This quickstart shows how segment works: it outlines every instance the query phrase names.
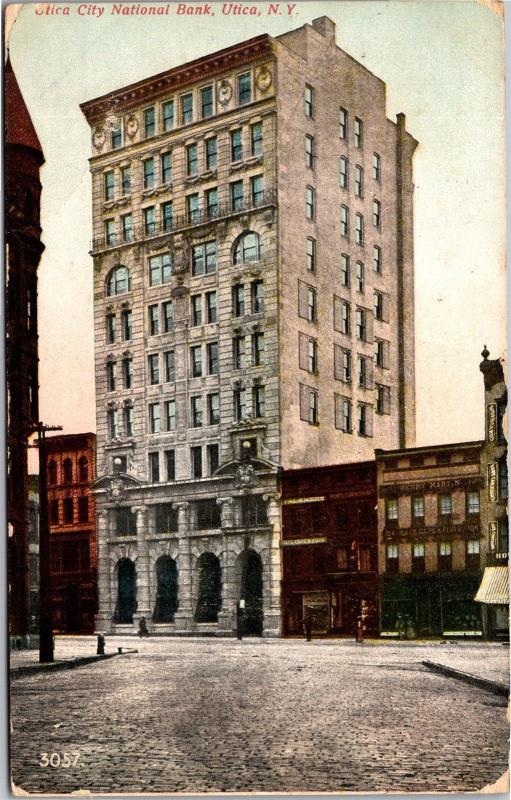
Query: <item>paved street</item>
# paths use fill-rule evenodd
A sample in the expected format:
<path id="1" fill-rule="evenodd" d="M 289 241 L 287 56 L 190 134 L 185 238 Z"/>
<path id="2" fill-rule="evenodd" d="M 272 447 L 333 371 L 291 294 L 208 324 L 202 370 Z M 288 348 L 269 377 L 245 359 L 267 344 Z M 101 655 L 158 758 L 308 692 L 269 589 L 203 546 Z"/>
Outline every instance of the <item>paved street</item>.
<path id="1" fill-rule="evenodd" d="M 500 681 L 507 673 L 508 648 L 481 644 L 362 644 L 344 641 L 289 641 L 131 638 L 124 640 L 107 639 L 107 650 L 124 644 L 140 651 L 74 670 L 18 678 L 11 684 L 13 781 L 25 791 L 66 793 L 82 788 L 93 792 L 334 791 L 472 791 L 494 782 L 507 767 L 506 701 L 485 691 L 425 670 L 420 663 L 425 658 Z M 95 652 L 93 638 L 57 640 L 56 658 Z M 40 753 L 79 753 L 77 766 L 39 766 Z"/>

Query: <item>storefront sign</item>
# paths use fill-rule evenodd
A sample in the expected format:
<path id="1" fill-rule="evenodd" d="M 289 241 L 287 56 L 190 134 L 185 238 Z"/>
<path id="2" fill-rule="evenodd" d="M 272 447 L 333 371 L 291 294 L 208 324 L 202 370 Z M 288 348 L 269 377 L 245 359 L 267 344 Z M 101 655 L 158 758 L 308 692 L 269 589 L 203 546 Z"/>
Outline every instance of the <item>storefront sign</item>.
<path id="1" fill-rule="evenodd" d="M 488 466 L 488 495 L 490 502 L 496 502 L 498 498 L 498 471 L 496 463 L 489 463 Z"/>
<path id="2" fill-rule="evenodd" d="M 310 537 L 312 538 L 307 538 L 288 540 L 282 541 L 282 546 L 294 546 L 303 545 L 320 544 L 327 543 L 328 541 L 327 537 Z"/>
<path id="3" fill-rule="evenodd" d="M 415 527 L 407 528 L 386 528 L 383 533 L 384 539 L 393 540 L 403 538 L 413 538 L 419 540 L 425 540 L 433 538 L 456 537 L 480 537 L 480 529 L 478 523 L 463 523 L 465 524 Z"/>
<path id="4" fill-rule="evenodd" d="M 449 478 L 409 483 L 396 483 L 384 485 L 380 487 L 379 494 L 382 497 L 390 495 L 394 496 L 424 493 L 433 493 L 456 490 L 465 490 L 481 488 L 483 484 L 483 479 L 479 476 L 470 476 L 458 478 Z"/>
<path id="5" fill-rule="evenodd" d="M 323 496 L 316 497 L 294 498 L 283 499 L 282 505 L 291 505 L 311 503 L 324 502 L 326 498 Z"/>
<path id="6" fill-rule="evenodd" d="M 495 521 L 493 521 L 488 523 L 488 532 L 489 552 L 495 552 L 497 548 L 497 525 Z"/>
<path id="7" fill-rule="evenodd" d="M 497 404 L 488 404 L 487 407 L 487 438 L 489 443 L 495 443 L 497 439 Z"/>

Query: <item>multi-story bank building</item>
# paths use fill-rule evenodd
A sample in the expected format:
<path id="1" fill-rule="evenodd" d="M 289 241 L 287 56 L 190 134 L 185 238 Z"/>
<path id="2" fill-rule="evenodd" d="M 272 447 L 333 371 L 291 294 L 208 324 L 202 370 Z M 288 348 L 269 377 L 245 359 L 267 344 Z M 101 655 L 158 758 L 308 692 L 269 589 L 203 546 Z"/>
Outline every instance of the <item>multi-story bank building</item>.
<path id="1" fill-rule="evenodd" d="M 136 630 L 141 616 L 154 631 L 231 633 L 238 601 L 244 600 L 246 631 L 273 637 L 280 629 L 280 533 L 279 470 L 371 459 L 375 446 L 391 448 L 413 445 L 415 412 L 413 340 L 412 157 L 417 142 L 406 132 L 403 114 L 394 123 L 386 118 L 385 84 L 335 45 L 335 23 L 325 17 L 276 38 L 264 34 L 82 104 L 92 135 L 93 239 L 98 466 L 95 487 L 98 514 L 100 630 Z"/>

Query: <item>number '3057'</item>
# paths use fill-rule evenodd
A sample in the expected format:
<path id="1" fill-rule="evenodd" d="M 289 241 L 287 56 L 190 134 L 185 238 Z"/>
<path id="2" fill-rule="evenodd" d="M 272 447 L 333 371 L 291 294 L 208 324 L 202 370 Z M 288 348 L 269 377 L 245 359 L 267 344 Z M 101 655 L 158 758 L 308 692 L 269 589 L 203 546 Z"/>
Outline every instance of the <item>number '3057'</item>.
<path id="1" fill-rule="evenodd" d="M 79 760 L 80 756 L 79 752 L 49 753 L 42 752 L 40 755 L 39 767 L 47 767 L 49 766 L 55 768 L 60 767 L 67 768 L 76 766 Z"/>

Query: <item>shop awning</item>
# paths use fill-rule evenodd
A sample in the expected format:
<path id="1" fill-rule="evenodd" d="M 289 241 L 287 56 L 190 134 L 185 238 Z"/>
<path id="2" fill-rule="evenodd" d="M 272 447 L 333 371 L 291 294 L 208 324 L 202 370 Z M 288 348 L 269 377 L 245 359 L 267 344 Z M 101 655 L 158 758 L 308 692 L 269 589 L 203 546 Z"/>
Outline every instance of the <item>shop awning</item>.
<path id="1" fill-rule="evenodd" d="M 488 604 L 505 605 L 509 604 L 509 573 L 508 566 L 493 566 L 486 567 L 484 573 L 480 587 L 475 597 L 475 601 Z"/>

